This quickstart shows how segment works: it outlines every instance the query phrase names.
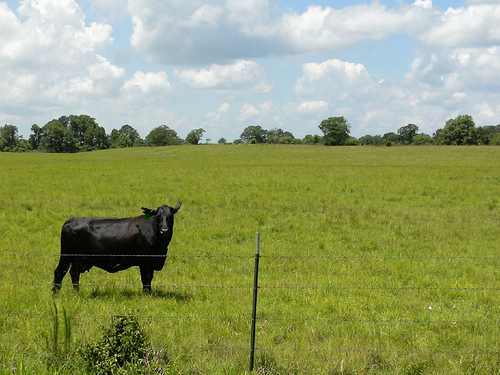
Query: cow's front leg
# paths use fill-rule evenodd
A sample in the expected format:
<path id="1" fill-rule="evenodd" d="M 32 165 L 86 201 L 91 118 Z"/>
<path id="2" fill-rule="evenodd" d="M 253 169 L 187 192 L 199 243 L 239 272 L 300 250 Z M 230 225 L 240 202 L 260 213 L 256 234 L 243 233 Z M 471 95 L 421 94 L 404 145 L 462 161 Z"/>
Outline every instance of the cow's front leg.
<path id="1" fill-rule="evenodd" d="M 53 293 L 55 294 L 61 289 L 62 285 L 62 281 L 68 270 L 71 264 L 71 262 L 69 258 L 62 255 L 61 255 L 59 263 L 57 267 L 54 272 L 53 288 L 52 289 Z"/>
<path id="2" fill-rule="evenodd" d="M 150 268 L 145 266 L 141 266 L 140 269 L 141 276 L 141 280 L 143 285 L 143 291 L 146 293 L 151 293 L 151 283 L 153 278 L 154 270 Z"/>
<path id="3" fill-rule="evenodd" d="M 79 267 L 78 262 L 74 262 L 70 270 L 70 274 L 72 281 L 73 286 L 76 291 L 79 291 L 79 280 L 81 272 Z"/>

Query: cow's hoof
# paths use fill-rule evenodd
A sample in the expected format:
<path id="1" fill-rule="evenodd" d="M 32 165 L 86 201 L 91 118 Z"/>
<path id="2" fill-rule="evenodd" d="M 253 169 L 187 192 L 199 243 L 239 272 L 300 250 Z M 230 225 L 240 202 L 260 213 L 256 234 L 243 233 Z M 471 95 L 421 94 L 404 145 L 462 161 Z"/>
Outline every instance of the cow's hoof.
<path id="1" fill-rule="evenodd" d="M 52 294 L 55 295 L 58 293 L 61 288 L 61 285 L 59 284 L 55 284 L 54 286 L 53 284 L 52 290 Z"/>

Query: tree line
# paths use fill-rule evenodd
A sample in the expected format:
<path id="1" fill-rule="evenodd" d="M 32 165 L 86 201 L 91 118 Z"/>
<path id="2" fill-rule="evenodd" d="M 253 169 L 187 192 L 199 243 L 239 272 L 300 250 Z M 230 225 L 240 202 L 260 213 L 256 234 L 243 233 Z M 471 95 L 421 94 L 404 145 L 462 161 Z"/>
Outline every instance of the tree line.
<path id="1" fill-rule="evenodd" d="M 51 120 L 41 128 L 36 124 L 32 125 L 29 139 L 25 140 L 18 133 L 18 128 L 13 125 L 0 126 L 0 151 L 31 151 L 35 150 L 58 153 L 70 153 L 114 148 L 137 147 L 152 147 L 174 145 L 179 145 L 184 143 L 196 145 L 202 141 L 205 130 L 201 128 L 190 131 L 185 139 L 180 138 L 176 131 L 165 125 L 156 126 L 143 140 L 138 131 L 128 124 L 124 125 L 119 129 L 113 129 L 109 135 L 93 118 L 87 115 L 70 115 Z M 417 125 L 409 124 L 400 128 L 395 132 L 390 132 L 383 135 L 366 135 L 358 139 L 350 135 L 350 125 L 345 117 L 331 117 L 322 121 L 318 127 L 323 134 L 307 135 L 303 138 L 295 138 L 291 132 L 276 128 L 268 130 L 258 125 L 247 126 L 238 138 L 231 143 L 242 143 L 253 144 L 258 143 L 281 144 L 323 144 L 328 146 L 349 145 L 372 145 L 376 146 L 407 145 L 500 145 L 500 125 L 476 127 L 471 115 L 461 115 L 453 119 L 448 120 L 443 128 L 438 130 L 432 135 L 420 133 Z M 220 138 L 217 143 L 222 144 L 229 143 L 225 138 Z"/>
<path id="2" fill-rule="evenodd" d="M 69 153 L 98 150 L 113 148 L 138 147 L 150 147 L 172 145 L 179 145 L 183 143 L 199 144 L 206 130 L 200 129 L 193 129 L 184 140 L 179 137 L 176 132 L 165 125 L 155 127 L 143 140 L 139 135 L 138 131 L 128 124 L 123 126 L 119 129 L 113 129 L 108 135 L 103 127 L 98 124 L 95 119 L 87 115 L 70 115 L 51 120 L 42 127 L 32 124 L 30 137 L 27 141 L 18 135 L 18 128 L 13 125 L 6 125 L 0 128 L 0 151 L 27 151 L 36 150 L 57 153 Z"/>
<path id="3" fill-rule="evenodd" d="M 409 124 L 400 128 L 395 132 L 389 132 L 382 135 L 365 135 L 358 139 L 350 135 L 350 125 L 345 117 L 331 117 L 322 121 L 318 127 L 324 135 L 307 135 L 302 139 L 296 139 L 290 132 L 286 132 L 281 129 L 273 129 L 269 131 L 259 126 L 248 126 L 241 135 L 241 141 L 248 143 L 268 143 L 323 144 L 329 146 L 352 145 L 371 145 L 380 146 L 403 145 L 500 145 L 500 125 L 476 127 L 472 117 L 468 115 L 461 115 L 453 119 L 448 120 L 443 128 L 436 131 L 432 136 L 424 133 L 419 133 L 419 127 L 414 124 Z"/>

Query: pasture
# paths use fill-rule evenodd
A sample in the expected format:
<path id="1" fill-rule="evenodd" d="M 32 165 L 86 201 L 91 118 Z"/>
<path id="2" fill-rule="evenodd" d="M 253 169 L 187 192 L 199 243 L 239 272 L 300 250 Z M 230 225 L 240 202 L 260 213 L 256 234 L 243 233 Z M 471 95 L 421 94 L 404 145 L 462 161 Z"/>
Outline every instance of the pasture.
<path id="1" fill-rule="evenodd" d="M 260 282 L 256 345 L 256 372 L 268 374 L 312 373 L 331 374 L 500 374 L 500 147 L 338 147 L 245 145 L 121 149 L 77 154 L 0 154 L 0 373 L 9 373 L 14 369 L 48 374 L 49 342 L 54 335 L 54 306 L 66 313 L 71 325 L 70 350 L 97 340 L 112 315 L 136 315 L 154 346 L 168 355 L 170 373 L 215 373 L 238 374 L 248 372 L 255 234 L 261 232 Z M 176 215 L 175 230 L 164 269 L 154 274 L 152 295 L 143 295 L 137 267 L 111 275 L 95 268 L 82 275 L 80 293 L 73 291 L 68 274 L 58 295 L 52 298 L 51 284 L 58 259 L 60 231 L 65 219 L 75 216 L 131 217 L 141 215 L 140 206 L 155 208 L 166 203 L 174 206 L 180 199 L 184 203 Z M 59 373 L 82 373 L 76 362 L 58 365 Z"/>

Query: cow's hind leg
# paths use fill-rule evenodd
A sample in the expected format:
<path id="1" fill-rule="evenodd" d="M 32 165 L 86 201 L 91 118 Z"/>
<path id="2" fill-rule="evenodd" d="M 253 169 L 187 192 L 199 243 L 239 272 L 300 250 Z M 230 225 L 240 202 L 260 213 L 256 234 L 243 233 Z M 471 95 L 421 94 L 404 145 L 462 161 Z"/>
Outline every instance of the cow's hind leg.
<path id="1" fill-rule="evenodd" d="M 63 256 L 65 255 L 61 255 L 58 265 L 54 271 L 54 277 L 52 290 L 54 294 L 58 292 L 61 289 L 62 285 L 62 281 L 68 271 L 69 268 L 71 264 L 71 259 L 68 257 Z"/>
<path id="2" fill-rule="evenodd" d="M 74 261 L 70 270 L 70 274 L 72 281 L 73 286 L 76 291 L 79 291 L 79 280 L 81 272 L 80 265 L 79 267 L 78 261 Z"/>
<path id="3" fill-rule="evenodd" d="M 142 266 L 141 268 L 140 266 L 141 279 L 143 286 L 143 291 L 146 293 L 151 293 L 151 283 L 153 278 L 154 270 L 148 267 L 146 267 Z"/>

